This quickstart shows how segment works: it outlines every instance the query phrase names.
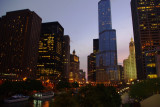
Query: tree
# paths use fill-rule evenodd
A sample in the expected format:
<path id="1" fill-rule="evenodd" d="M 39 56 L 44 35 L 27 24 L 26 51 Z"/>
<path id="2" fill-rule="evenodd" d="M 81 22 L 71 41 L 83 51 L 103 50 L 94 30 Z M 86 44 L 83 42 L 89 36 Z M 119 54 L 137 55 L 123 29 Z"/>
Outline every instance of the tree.
<path id="1" fill-rule="evenodd" d="M 39 91 L 39 90 L 43 90 L 44 88 L 41 82 L 42 81 L 35 80 L 31 80 L 29 79 L 25 81 L 5 81 L 0 87 L 0 95 L 4 95 L 9 96 L 7 95 L 11 96 L 8 94 L 12 94 L 10 95 L 15 94 L 22 94 L 28 92 L 30 92 L 34 90 Z"/>
<path id="2" fill-rule="evenodd" d="M 44 86 L 43 86 L 41 81 L 37 80 L 27 79 L 25 82 L 25 89 L 29 91 L 33 91 L 34 90 L 39 91 L 44 89 Z"/>
<path id="3" fill-rule="evenodd" d="M 70 83 L 66 80 L 60 80 L 56 86 L 57 91 L 58 90 L 62 90 L 70 88 Z"/>
<path id="4" fill-rule="evenodd" d="M 119 94 L 116 91 L 114 87 L 106 87 L 102 84 L 100 84 L 94 87 L 90 85 L 86 86 L 81 88 L 77 97 L 78 100 L 79 98 L 79 104 L 84 107 L 120 107 L 121 103 L 121 99 Z"/>
<path id="5" fill-rule="evenodd" d="M 55 97 L 54 104 L 52 104 L 56 107 L 79 107 L 78 104 L 78 103 L 72 95 L 68 93 L 65 93 L 61 94 L 59 96 Z"/>
<path id="6" fill-rule="evenodd" d="M 55 97 L 54 106 L 57 107 L 120 107 L 121 103 L 121 99 L 119 94 L 116 91 L 114 87 L 106 87 L 102 84 L 96 86 L 95 87 L 90 85 L 85 86 L 80 88 L 79 92 L 77 94 L 73 94 L 68 92 L 69 93 L 63 93 Z"/>
<path id="7" fill-rule="evenodd" d="M 148 79 L 138 83 L 131 86 L 130 89 L 129 96 L 130 94 L 131 98 L 133 98 L 138 101 L 140 101 L 153 95 L 154 94 L 160 93 L 160 78 L 155 78 L 157 79 Z"/>
<path id="8" fill-rule="evenodd" d="M 73 82 L 72 84 L 72 88 L 78 88 L 79 86 L 80 85 L 76 82 Z"/>

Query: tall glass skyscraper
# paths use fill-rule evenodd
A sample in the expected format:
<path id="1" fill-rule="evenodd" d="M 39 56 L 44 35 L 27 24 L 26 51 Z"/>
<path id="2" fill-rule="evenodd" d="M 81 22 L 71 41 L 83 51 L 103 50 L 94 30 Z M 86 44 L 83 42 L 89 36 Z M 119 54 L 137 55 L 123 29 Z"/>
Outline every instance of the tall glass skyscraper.
<path id="1" fill-rule="evenodd" d="M 100 72 L 105 72 L 107 76 L 105 80 L 105 81 L 116 80 L 117 80 L 118 76 L 117 71 L 117 54 L 116 37 L 116 30 L 112 29 L 111 12 L 110 0 L 102 0 L 98 3 L 98 7 L 99 25 L 99 51 L 96 56 L 96 61 L 97 73 Z M 100 73 L 103 74 L 105 74 L 104 73 Z M 100 76 L 99 78 L 101 78 Z"/>

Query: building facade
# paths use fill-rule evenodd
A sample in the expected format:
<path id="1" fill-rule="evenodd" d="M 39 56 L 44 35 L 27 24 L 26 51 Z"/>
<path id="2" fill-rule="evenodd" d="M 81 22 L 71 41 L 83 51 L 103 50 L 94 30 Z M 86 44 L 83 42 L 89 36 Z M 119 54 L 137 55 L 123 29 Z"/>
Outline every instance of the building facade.
<path id="1" fill-rule="evenodd" d="M 93 53 L 91 53 L 88 57 L 88 82 L 96 82 L 96 55 Z"/>
<path id="2" fill-rule="evenodd" d="M 158 51 L 155 57 L 155 62 L 156 68 L 157 76 L 160 77 L 160 47 L 158 47 L 157 50 Z"/>
<path id="3" fill-rule="evenodd" d="M 99 48 L 99 39 L 93 39 L 93 53 L 91 53 L 88 57 L 88 81 L 91 82 L 96 82 L 96 53 L 98 52 Z"/>
<path id="4" fill-rule="evenodd" d="M 156 47 L 160 45 L 160 1 L 158 0 L 131 0 L 132 19 L 133 23 L 134 37 L 135 45 L 136 57 L 137 75 L 138 79 L 146 79 L 148 76 L 149 74 L 151 77 L 152 73 L 153 75 L 157 74 L 155 72 L 147 71 L 146 64 L 146 53 L 153 51 Z M 152 65 L 150 63 L 148 66 L 152 67 Z"/>
<path id="5" fill-rule="evenodd" d="M 81 84 L 85 84 L 86 82 L 85 73 L 81 68 L 79 71 L 79 83 Z"/>
<path id="6" fill-rule="evenodd" d="M 131 42 L 129 44 L 129 55 L 127 60 L 126 58 L 123 62 L 124 70 L 124 80 L 126 81 L 130 81 L 138 79 L 137 78 L 136 62 L 135 55 L 135 46 L 133 40 L 133 38 L 131 38 Z"/>
<path id="7" fill-rule="evenodd" d="M 4 17 L 3 15 L 0 21 L 0 69 L 0 75 L 2 76 L 6 76 L 20 79 L 25 77 L 30 78 L 35 78 L 37 68 L 38 48 L 39 36 L 40 38 L 41 23 L 42 19 L 34 12 L 29 10 L 30 9 L 24 9 L 26 10 L 21 10 L 9 12 L 8 11 Z"/>
<path id="8" fill-rule="evenodd" d="M 38 70 L 37 75 L 41 80 L 46 81 L 48 80 L 55 83 L 60 80 L 63 74 L 63 51 L 62 53 L 63 45 L 63 38 L 64 30 L 62 26 L 57 22 L 50 22 L 46 23 L 42 23 L 42 27 L 41 32 L 39 43 L 39 54 L 37 68 Z"/>
<path id="9" fill-rule="evenodd" d="M 63 73 L 63 77 L 67 79 L 65 80 L 69 80 L 69 76 L 70 66 L 70 37 L 67 35 L 66 34 L 63 38 L 63 51 L 62 49 L 63 53 L 63 71 L 64 69 Z"/>
<path id="10" fill-rule="evenodd" d="M 159 65 L 160 67 L 159 63 L 160 63 L 159 59 L 160 51 L 160 47 L 155 48 L 154 50 L 146 51 L 145 54 L 145 66 L 147 74 L 147 78 L 155 78 L 160 77 L 159 72 Z"/>
<path id="11" fill-rule="evenodd" d="M 79 58 L 76 54 L 75 49 L 71 55 L 70 53 L 70 67 L 69 78 L 69 82 L 78 82 L 79 80 L 79 64 L 80 66 Z"/>
<path id="12" fill-rule="evenodd" d="M 99 25 L 99 51 L 96 55 L 96 63 L 97 71 L 96 71 L 98 74 L 99 70 L 106 68 L 100 72 L 106 72 L 103 74 L 107 74 L 108 75 L 106 80 L 109 81 L 113 81 L 118 80 L 117 62 L 117 54 L 116 37 L 116 30 L 112 29 L 111 12 L 110 0 L 102 0 L 98 3 L 98 7 Z M 101 67 L 100 61 L 101 63 L 101 60 L 103 65 Z M 104 82 L 106 82 L 105 80 Z"/>
<path id="13" fill-rule="evenodd" d="M 99 49 L 99 39 L 93 39 L 93 53 L 96 53 L 94 54 L 98 53 Z"/>
<path id="14" fill-rule="evenodd" d="M 118 65 L 118 80 L 120 81 L 124 81 L 124 70 L 122 65 Z"/>

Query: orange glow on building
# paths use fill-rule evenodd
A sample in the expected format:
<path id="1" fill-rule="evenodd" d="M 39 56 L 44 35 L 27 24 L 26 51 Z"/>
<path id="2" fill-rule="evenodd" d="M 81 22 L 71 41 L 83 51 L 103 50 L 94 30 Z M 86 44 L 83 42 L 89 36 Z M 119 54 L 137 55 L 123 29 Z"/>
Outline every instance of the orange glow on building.
<path id="1" fill-rule="evenodd" d="M 79 62 L 79 58 L 76 56 L 74 56 L 74 60 L 75 62 Z"/>

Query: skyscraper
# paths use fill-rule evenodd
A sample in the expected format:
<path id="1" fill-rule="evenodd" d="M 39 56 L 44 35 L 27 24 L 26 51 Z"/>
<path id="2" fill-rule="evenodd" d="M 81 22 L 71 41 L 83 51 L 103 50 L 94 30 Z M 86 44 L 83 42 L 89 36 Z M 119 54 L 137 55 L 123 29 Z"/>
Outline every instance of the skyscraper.
<path id="1" fill-rule="evenodd" d="M 137 72 L 136 67 L 135 52 L 135 47 L 134 43 L 133 38 L 131 38 L 131 42 L 129 44 L 129 54 L 128 59 L 125 59 L 123 64 L 124 66 L 124 78 L 126 81 L 130 81 L 138 79 L 137 78 Z"/>
<path id="2" fill-rule="evenodd" d="M 118 79 L 117 68 L 117 54 L 116 37 L 116 30 L 112 29 L 111 13 L 110 0 L 102 0 L 98 3 L 98 7 L 99 25 L 99 51 L 96 55 L 96 65 L 97 69 L 96 73 L 101 72 L 106 72 L 104 73 L 97 74 L 101 77 L 103 77 L 99 75 L 101 74 L 105 74 L 109 76 L 103 78 L 107 78 L 103 80 L 109 81 L 112 80 L 116 80 Z M 103 71 L 102 69 L 103 67 Z"/>
<path id="3" fill-rule="evenodd" d="M 88 54 L 88 81 L 91 82 L 96 82 L 96 53 L 98 52 L 99 48 L 99 39 L 93 39 L 93 54 L 92 52 L 89 56 Z"/>
<path id="4" fill-rule="evenodd" d="M 70 37 L 68 35 L 64 35 L 66 36 L 63 36 L 63 51 L 62 49 L 63 57 L 63 71 L 64 69 L 63 73 L 63 77 L 67 79 L 68 80 L 69 80 L 69 76 L 70 66 Z"/>
<path id="5" fill-rule="evenodd" d="M 99 39 L 93 39 L 93 53 L 97 53 L 99 50 Z"/>
<path id="6" fill-rule="evenodd" d="M 60 80 L 63 74 L 63 63 L 62 65 L 63 59 L 62 61 L 63 56 L 62 52 L 63 38 L 64 30 L 62 26 L 57 22 L 49 22 L 47 23 L 42 23 L 41 33 L 40 37 L 39 46 L 39 54 L 37 67 L 38 69 L 37 76 L 41 78 L 41 80 L 48 80 L 48 79 L 53 82 L 56 82 Z"/>
<path id="7" fill-rule="evenodd" d="M 96 82 L 96 57 L 95 53 L 90 53 L 92 54 L 88 55 L 87 60 L 88 58 L 88 82 Z"/>
<path id="8" fill-rule="evenodd" d="M 151 76 L 156 74 L 156 70 L 151 68 L 155 67 L 155 63 L 154 58 L 150 58 L 154 56 L 155 56 L 155 48 L 160 45 L 160 1 L 158 0 L 131 0 L 132 19 L 133 23 L 134 36 L 135 46 L 136 57 L 137 71 L 137 75 L 138 79 L 144 79 Z M 149 55 L 151 56 L 149 59 Z M 154 64 L 153 62 L 154 60 Z M 153 61 L 150 61 L 151 60 Z"/>
<path id="9" fill-rule="evenodd" d="M 69 82 L 78 82 L 79 80 L 79 64 L 80 66 L 79 58 L 76 54 L 75 50 L 74 49 L 72 54 L 70 54 L 70 67 L 69 78 Z"/>
<path id="10" fill-rule="evenodd" d="M 12 78 L 13 77 L 20 79 L 24 77 L 28 77 L 31 78 L 35 77 L 35 75 L 37 67 L 38 49 L 38 45 L 41 27 L 41 23 L 42 19 L 34 12 L 29 10 L 30 9 L 26 9 L 24 10 L 13 11 L 11 12 L 7 12 L 6 16 L 2 16 L 0 23 L 0 72 L 1 76 L 8 76 Z"/>
<path id="11" fill-rule="evenodd" d="M 85 73 L 82 68 L 81 70 L 80 68 L 79 73 L 79 83 L 82 84 L 86 83 Z"/>
<path id="12" fill-rule="evenodd" d="M 123 81 L 124 79 L 124 70 L 122 65 L 118 65 L 118 75 L 119 81 Z"/>

